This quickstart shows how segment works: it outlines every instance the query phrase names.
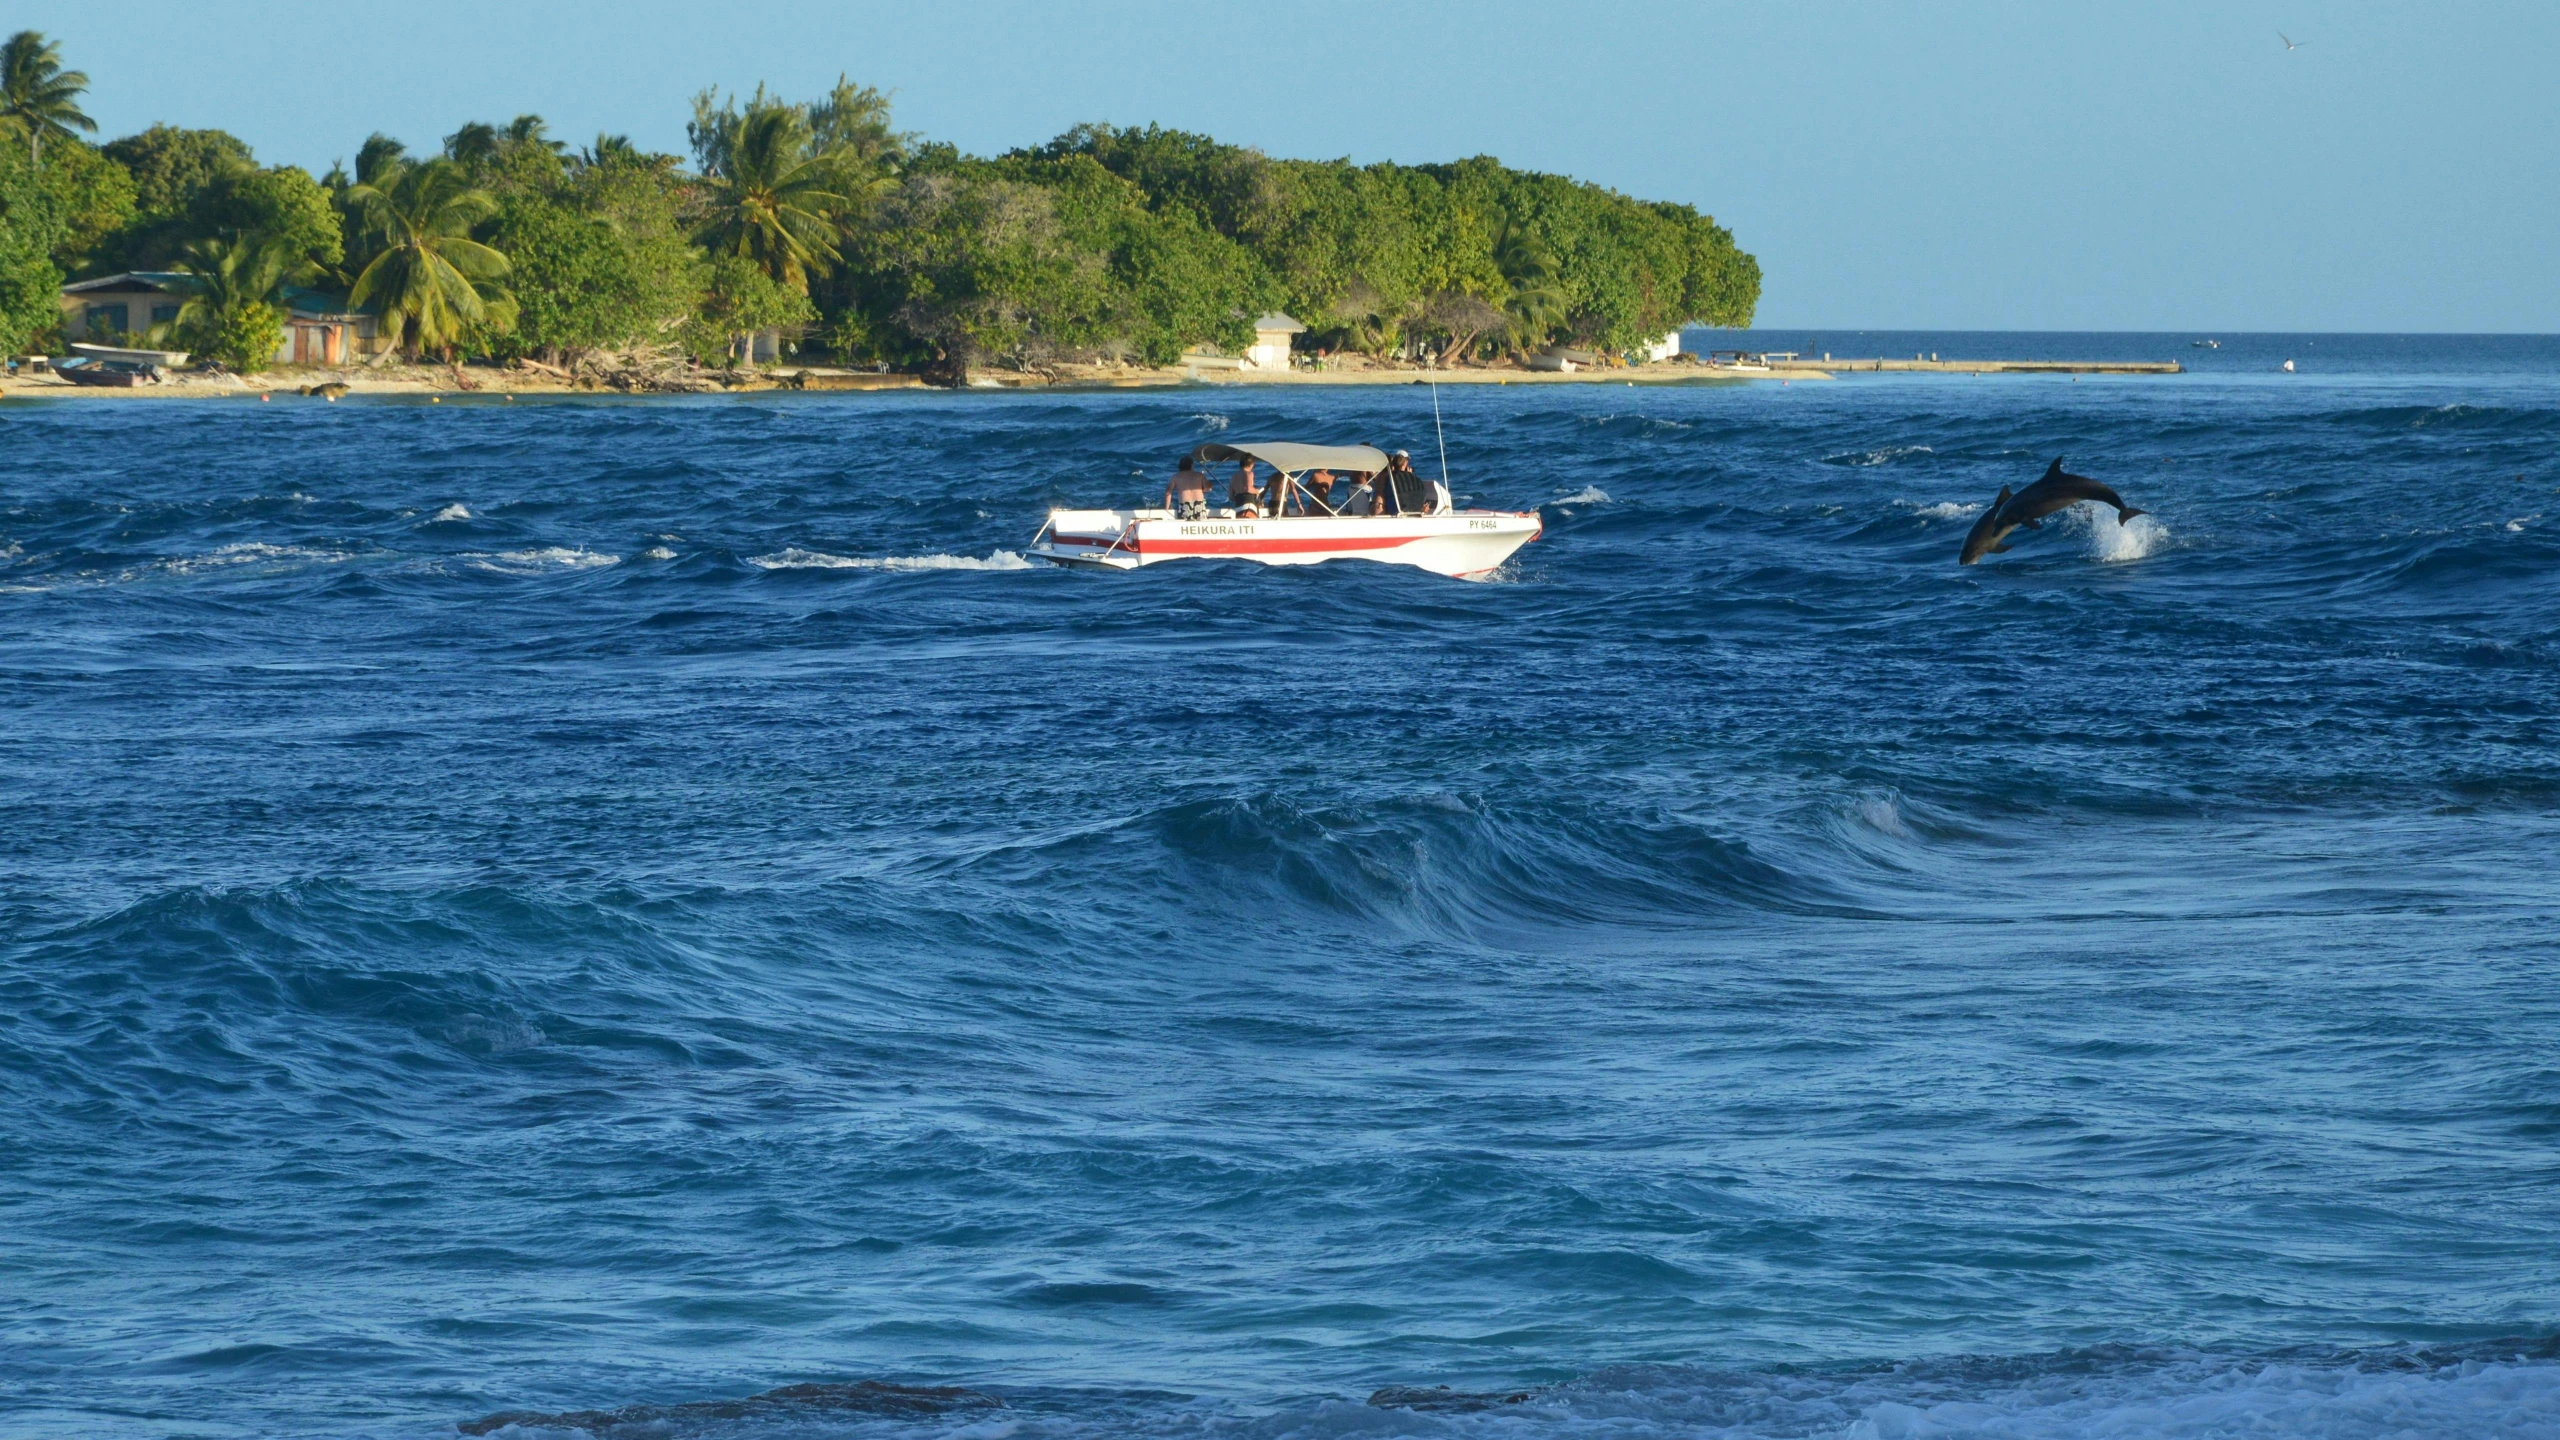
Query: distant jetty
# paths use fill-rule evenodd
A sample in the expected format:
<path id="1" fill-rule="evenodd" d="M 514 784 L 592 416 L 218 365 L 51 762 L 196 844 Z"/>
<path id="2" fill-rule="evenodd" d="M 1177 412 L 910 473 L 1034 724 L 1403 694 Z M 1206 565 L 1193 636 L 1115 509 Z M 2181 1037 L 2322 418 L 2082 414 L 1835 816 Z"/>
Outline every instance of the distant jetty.
<path id="1" fill-rule="evenodd" d="M 1769 372 L 1790 375 L 1805 373 L 1896 372 L 1987 374 L 1996 373 L 2049 374 L 2183 374 L 2184 366 L 2176 361 L 2015 360 L 1914 358 L 1910 359 L 1851 359 L 1826 357 L 1817 360 L 1798 357 L 1770 361 L 1765 367 Z"/>

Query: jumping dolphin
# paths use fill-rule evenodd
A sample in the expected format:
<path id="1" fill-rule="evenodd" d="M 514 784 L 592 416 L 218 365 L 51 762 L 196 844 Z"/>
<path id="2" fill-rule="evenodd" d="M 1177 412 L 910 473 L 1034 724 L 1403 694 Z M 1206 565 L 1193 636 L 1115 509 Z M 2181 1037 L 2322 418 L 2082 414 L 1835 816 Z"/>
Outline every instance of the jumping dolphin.
<path id="1" fill-rule="evenodd" d="M 2010 547 L 2002 541 L 2017 528 L 2040 528 L 2038 520 L 2084 500 L 2115 507 L 2120 524 L 2146 512 L 2128 506 L 2116 491 L 2095 479 L 2063 472 L 2061 458 L 2056 458 L 2042 477 L 2014 496 L 2006 486 L 1965 537 L 1959 563 L 1972 566 L 1986 553 L 2003 553 Z"/>

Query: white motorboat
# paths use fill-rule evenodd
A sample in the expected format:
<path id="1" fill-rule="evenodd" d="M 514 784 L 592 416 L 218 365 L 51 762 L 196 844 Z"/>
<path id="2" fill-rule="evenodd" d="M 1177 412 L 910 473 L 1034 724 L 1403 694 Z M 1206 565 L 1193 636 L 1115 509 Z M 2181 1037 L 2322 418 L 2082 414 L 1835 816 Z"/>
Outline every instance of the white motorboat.
<path id="1" fill-rule="evenodd" d="M 1335 559 L 1361 559 L 1411 565 L 1455 578 L 1482 578 L 1543 531 L 1539 513 L 1455 509 L 1446 486 L 1405 473 L 1403 484 L 1389 483 L 1387 455 L 1373 447 L 1267 443 L 1202 445 L 1193 455 L 1200 462 L 1259 460 L 1279 473 L 1265 491 L 1270 515 L 1221 508 L 1186 517 L 1164 508 L 1054 509 L 1026 553 L 1064 565 L 1121 569 L 1185 558 L 1234 558 L 1269 564 L 1312 564 Z M 1307 489 L 1302 478 L 1319 469 L 1354 481 L 1352 497 L 1337 497 L 1337 511 Z"/>

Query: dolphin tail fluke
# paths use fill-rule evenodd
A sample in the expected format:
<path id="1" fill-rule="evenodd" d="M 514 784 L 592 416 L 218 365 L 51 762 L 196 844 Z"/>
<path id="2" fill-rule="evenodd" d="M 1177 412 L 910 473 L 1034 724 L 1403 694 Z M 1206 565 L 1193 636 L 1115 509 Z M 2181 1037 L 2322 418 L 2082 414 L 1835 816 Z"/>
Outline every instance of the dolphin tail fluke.
<path id="1" fill-rule="evenodd" d="M 2120 507 L 2119 514 L 2119 525 L 2129 522 L 2133 518 L 2150 513 L 2137 508 L 2127 507 Z"/>

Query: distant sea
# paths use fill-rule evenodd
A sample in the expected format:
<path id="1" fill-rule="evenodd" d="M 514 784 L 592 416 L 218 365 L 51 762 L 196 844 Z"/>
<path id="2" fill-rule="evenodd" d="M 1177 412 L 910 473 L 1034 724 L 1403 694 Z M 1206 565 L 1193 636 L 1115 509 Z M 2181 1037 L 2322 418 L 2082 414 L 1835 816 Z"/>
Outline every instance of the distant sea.
<path id="1" fill-rule="evenodd" d="M 508 1412 L 497 1433 L 668 1437 L 1319 1437 L 2560 1436 L 2560 341 L 2547 337 L 1754 333 L 1690 341 L 1841 354 L 2180 359 L 2173 378 L 1868 376 L 1781 385 L 1450 387 L 1438 393 L 1453 488 L 1481 504 L 1541 510 L 1547 530 L 1492 584 L 1362 564 L 1053 573 L 1021 555 L 1049 505 L 1138 499 L 1200 441 L 1279 437 L 1400 445 L 1440 469 L 1429 391 L 1403 387 L 487 401 L 0 401 L 0 1436 L 432 1436 Z M 1980 506 L 2061 456 L 2150 514 L 2055 519 L 1973 569 L 1954 557 Z"/>

